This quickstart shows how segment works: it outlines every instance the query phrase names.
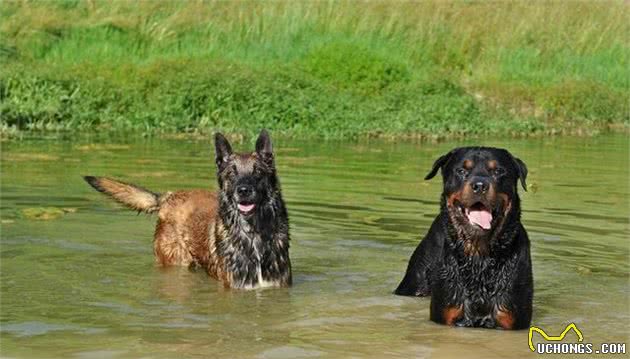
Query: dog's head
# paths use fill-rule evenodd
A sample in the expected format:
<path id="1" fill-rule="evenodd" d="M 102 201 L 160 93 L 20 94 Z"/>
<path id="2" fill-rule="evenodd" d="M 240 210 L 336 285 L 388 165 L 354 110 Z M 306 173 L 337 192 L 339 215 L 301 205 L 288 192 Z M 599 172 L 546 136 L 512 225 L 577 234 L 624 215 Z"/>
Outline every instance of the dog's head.
<path id="1" fill-rule="evenodd" d="M 266 130 L 262 130 L 256 142 L 255 151 L 247 153 L 234 153 L 227 139 L 220 133 L 215 134 L 216 161 L 218 172 L 218 181 L 222 199 L 232 210 L 236 210 L 241 215 L 247 218 L 253 215 L 257 209 L 269 201 L 278 188 L 272 145 L 270 137 Z"/>
<path id="2" fill-rule="evenodd" d="M 457 232 L 469 239 L 483 238 L 496 231 L 500 231 L 505 219 L 512 214 L 518 215 L 520 204 L 517 189 L 519 179 L 524 190 L 526 190 L 527 167 L 521 160 L 513 156 L 505 149 L 486 147 L 462 147 L 453 150 L 437 159 L 434 164 L 432 169 L 425 179 L 432 179 L 441 168 L 444 186 L 442 202 L 443 210 L 447 211 L 450 219 Z"/>

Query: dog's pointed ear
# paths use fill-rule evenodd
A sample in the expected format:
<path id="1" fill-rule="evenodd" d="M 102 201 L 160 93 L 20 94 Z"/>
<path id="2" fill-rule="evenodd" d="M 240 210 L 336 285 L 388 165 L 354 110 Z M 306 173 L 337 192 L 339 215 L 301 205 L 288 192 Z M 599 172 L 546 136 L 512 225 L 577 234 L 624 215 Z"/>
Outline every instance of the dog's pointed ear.
<path id="1" fill-rule="evenodd" d="M 230 144 L 228 141 L 221 133 L 217 132 L 215 135 L 215 148 L 216 158 L 215 156 L 216 163 L 219 169 L 226 163 L 229 157 L 233 152 Z"/>
<path id="2" fill-rule="evenodd" d="M 264 128 L 260 133 L 260 134 L 256 142 L 256 152 L 264 157 L 273 156 L 273 149 L 271 139 L 269 133 Z"/>
<path id="3" fill-rule="evenodd" d="M 451 158 L 454 153 L 457 150 L 453 150 L 448 153 L 440 157 L 435 161 L 431 170 L 425 177 L 424 180 L 429 180 L 433 178 L 441 168 L 445 166 Z"/>
<path id="4" fill-rule="evenodd" d="M 520 180 L 522 187 L 524 191 L 527 191 L 526 178 L 527 178 L 528 170 L 526 164 L 521 160 L 511 155 L 510 155 L 515 166 L 517 170 L 518 177 Z"/>

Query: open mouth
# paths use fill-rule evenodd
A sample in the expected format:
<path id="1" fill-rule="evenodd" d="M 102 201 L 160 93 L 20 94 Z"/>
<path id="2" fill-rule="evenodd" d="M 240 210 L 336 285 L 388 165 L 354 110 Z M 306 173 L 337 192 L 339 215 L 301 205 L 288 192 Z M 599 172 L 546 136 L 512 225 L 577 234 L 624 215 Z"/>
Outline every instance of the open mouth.
<path id="1" fill-rule="evenodd" d="M 485 205 L 480 202 L 477 202 L 468 208 L 464 208 L 464 213 L 470 224 L 477 226 L 485 230 L 490 230 L 493 218 L 492 212 Z"/>
<path id="2" fill-rule="evenodd" d="M 238 203 L 238 207 L 239 211 L 243 214 L 248 214 L 250 213 L 254 210 L 256 205 L 252 203 Z"/>

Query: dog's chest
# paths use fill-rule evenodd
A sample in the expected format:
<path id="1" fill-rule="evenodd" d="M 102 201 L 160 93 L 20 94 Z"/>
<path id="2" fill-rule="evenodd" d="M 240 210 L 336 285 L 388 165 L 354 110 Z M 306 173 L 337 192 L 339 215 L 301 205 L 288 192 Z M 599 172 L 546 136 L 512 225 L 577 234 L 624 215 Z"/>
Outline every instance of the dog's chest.
<path id="1" fill-rule="evenodd" d="M 233 232 L 228 245 L 225 249 L 226 263 L 226 269 L 231 275 L 234 286 L 245 289 L 259 288 L 280 286 L 281 282 L 273 268 L 280 268 L 275 259 L 277 255 L 274 250 L 272 240 L 263 240 L 259 234 L 248 228 L 241 228 L 237 231 Z"/>
<path id="2" fill-rule="evenodd" d="M 254 255 L 252 259 L 255 269 L 256 277 L 254 278 L 255 282 L 251 284 L 246 284 L 245 289 L 249 285 L 251 285 L 251 288 L 261 288 L 279 286 L 279 281 L 271 279 L 265 279 L 272 277 L 269 268 L 266 267 L 266 262 L 264 258 L 270 256 L 270 252 L 267 248 L 260 235 L 256 234 L 253 241 Z"/>
<path id="3" fill-rule="evenodd" d="M 447 286 L 451 288 L 451 293 L 455 293 L 456 302 L 466 302 L 471 304 L 476 307 L 481 306 L 489 308 L 496 304 L 501 302 L 501 298 L 509 289 L 509 279 L 507 273 L 510 272 L 511 261 L 499 261 L 492 257 L 476 256 L 472 256 L 457 259 L 454 257 L 448 258 L 449 263 L 445 266 L 445 274 Z"/>

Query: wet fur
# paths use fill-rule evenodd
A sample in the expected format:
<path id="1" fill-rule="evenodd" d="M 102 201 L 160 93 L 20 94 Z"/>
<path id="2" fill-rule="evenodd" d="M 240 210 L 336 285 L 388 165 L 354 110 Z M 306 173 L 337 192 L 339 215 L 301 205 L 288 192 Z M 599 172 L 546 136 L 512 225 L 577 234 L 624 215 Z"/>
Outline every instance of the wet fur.
<path id="1" fill-rule="evenodd" d="M 222 282 L 227 287 L 247 289 L 263 287 L 286 287 L 291 285 L 291 265 L 289 257 L 289 232 L 288 215 L 281 193 L 276 173 L 270 139 L 264 130 L 258 139 L 256 152 L 244 154 L 233 153 L 227 140 L 220 134 L 215 137 L 219 184 L 219 192 L 199 190 L 168 192 L 164 194 L 158 194 L 138 186 L 104 177 L 85 176 L 85 180 L 94 188 L 130 208 L 142 212 L 159 214 L 154 237 L 154 253 L 157 262 L 163 266 L 180 265 L 205 269 L 210 276 Z M 246 217 L 239 212 L 233 194 L 235 184 L 243 175 L 237 167 L 244 164 L 247 170 L 257 171 L 255 178 L 260 199 L 253 213 Z"/>
<path id="2" fill-rule="evenodd" d="M 395 291 L 398 295 L 421 296 L 431 295 L 430 319 L 438 323 L 457 326 L 513 329 L 527 328 L 531 320 L 533 287 L 529 240 L 526 232 L 520 221 L 520 200 L 515 186 L 520 178 L 524 188 L 527 170 L 523 162 L 511 156 L 506 150 L 476 147 L 456 149 L 437 160 L 427 179 L 432 178 L 441 167 L 445 186 L 441 199 L 440 213 L 434 221 L 428 233 L 411 256 L 405 276 Z M 489 198 L 494 201 L 498 215 L 496 222 L 486 235 L 480 236 L 459 223 L 459 219 L 454 213 L 451 202 L 459 196 L 467 196 L 465 185 L 452 180 L 454 163 L 460 162 L 474 151 L 480 151 L 498 160 L 508 171 L 506 177 L 494 184 L 495 193 L 489 193 Z"/>

